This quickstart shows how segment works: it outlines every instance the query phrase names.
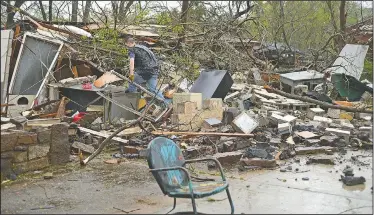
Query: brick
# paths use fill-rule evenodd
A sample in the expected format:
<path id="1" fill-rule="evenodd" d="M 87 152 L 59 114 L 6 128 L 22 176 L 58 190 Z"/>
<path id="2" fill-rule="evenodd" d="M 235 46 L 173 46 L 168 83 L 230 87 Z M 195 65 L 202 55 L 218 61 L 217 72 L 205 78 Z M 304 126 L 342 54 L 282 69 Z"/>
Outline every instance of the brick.
<path id="1" fill-rule="evenodd" d="M 230 152 L 218 153 L 213 156 L 215 158 L 221 163 L 221 165 L 225 166 L 226 165 L 231 165 L 235 164 L 239 162 L 241 157 L 242 157 L 242 152 L 238 151 L 234 151 L 236 152 Z"/>
<path id="2" fill-rule="evenodd" d="M 51 129 L 47 129 L 39 131 L 37 133 L 38 144 L 46 145 L 50 145 L 51 141 Z"/>
<path id="3" fill-rule="evenodd" d="M 309 160 L 305 163 L 308 164 L 319 164 L 334 165 L 335 163 L 334 158 L 327 156 L 322 156 L 320 157 L 315 157 L 309 158 Z"/>
<path id="4" fill-rule="evenodd" d="M 256 158 L 244 158 L 240 160 L 240 163 L 245 166 L 253 166 L 265 168 L 271 168 L 276 167 L 276 160 L 274 159 L 269 159 L 271 160 L 266 159 Z"/>
<path id="5" fill-rule="evenodd" d="M 330 150 L 335 152 L 336 148 L 327 146 L 324 147 L 298 147 L 295 149 L 296 155 L 301 155 L 312 154 L 325 153 Z"/>
<path id="6" fill-rule="evenodd" d="M 124 153 L 129 154 L 139 154 L 139 148 L 132 146 L 124 146 Z"/>
<path id="7" fill-rule="evenodd" d="M 18 135 L 18 141 L 17 139 L 18 144 L 36 144 L 37 142 L 37 135 L 36 133 L 28 132 L 20 132 Z"/>
<path id="8" fill-rule="evenodd" d="M 13 165 L 13 169 L 16 174 L 19 174 L 32 171 L 40 170 L 49 166 L 49 164 L 48 157 L 44 157 L 42 158 L 33 160 L 21 163 L 18 163 Z"/>
<path id="9" fill-rule="evenodd" d="M 179 103 L 175 106 L 177 106 L 176 111 L 175 113 L 180 114 L 196 114 L 198 110 L 197 109 L 197 103 L 195 102 L 182 102 L 184 103 Z"/>
<path id="10" fill-rule="evenodd" d="M 32 145 L 28 147 L 28 152 L 29 160 L 32 160 L 36 158 L 46 157 L 48 155 L 50 148 L 50 146 L 42 145 Z"/>
<path id="11" fill-rule="evenodd" d="M 17 144 L 18 135 L 16 134 L 19 132 L 10 132 L 2 131 L 1 134 L 1 152 L 7 151 L 11 151 Z"/>
<path id="12" fill-rule="evenodd" d="M 173 96 L 173 109 L 176 110 L 177 108 L 177 104 L 180 103 L 188 101 L 192 102 L 196 102 L 197 104 L 197 109 L 200 110 L 202 109 L 202 94 L 200 93 L 174 93 Z"/>

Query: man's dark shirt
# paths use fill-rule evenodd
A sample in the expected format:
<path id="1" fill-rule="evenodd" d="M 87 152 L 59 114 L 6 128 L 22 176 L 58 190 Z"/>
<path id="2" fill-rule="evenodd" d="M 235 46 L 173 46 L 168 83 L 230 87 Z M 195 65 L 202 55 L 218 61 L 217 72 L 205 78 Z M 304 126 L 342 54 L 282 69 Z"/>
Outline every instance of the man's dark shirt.
<path id="1" fill-rule="evenodd" d="M 130 48 L 129 49 L 129 56 L 130 58 L 134 58 L 134 68 L 136 73 L 140 75 L 145 79 L 149 79 L 150 76 L 154 74 L 158 74 L 158 63 L 156 58 L 152 51 L 151 51 L 146 47 L 142 45 L 135 45 L 134 47 Z"/>

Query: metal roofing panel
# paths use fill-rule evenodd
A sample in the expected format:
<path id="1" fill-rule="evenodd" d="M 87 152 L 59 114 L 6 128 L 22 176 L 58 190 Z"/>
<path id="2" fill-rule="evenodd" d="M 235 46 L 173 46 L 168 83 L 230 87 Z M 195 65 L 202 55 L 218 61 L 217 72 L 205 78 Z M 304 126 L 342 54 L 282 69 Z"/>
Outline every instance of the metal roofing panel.
<path id="1" fill-rule="evenodd" d="M 314 70 L 308 70 L 306 71 L 294 72 L 282 74 L 279 76 L 285 78 L 295 81 L 305 80 L 318 79 L 322 79 L 324 75 L 323 74 L 318 72 Z"/>

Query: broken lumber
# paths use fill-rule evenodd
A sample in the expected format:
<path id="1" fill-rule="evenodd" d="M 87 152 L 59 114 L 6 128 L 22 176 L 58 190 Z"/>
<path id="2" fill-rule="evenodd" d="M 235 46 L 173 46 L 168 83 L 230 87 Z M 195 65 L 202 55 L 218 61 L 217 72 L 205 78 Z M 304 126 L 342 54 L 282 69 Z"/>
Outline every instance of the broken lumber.
<path id="1" fill-rule="evenodd" d="M 107 138 L 113 135 L 113 134 L 111 135 L 100 132 L 99 132 L 89 129 L 83 127 L 79 127 L 78 129 L 83 132 L 89 133 L 94 135 Z M 112 139 L 116 141 L 124 143 L 128 143 L 128 140 L 123 139 L 118 137 L 113 137 Z"/>
<path id="2" fill-rule="evenodd" d="M 372 114 L 372 110 L 360 109 L 343 106 L 336 105 L 332 105 L 328 103 L 320 101 L 310 98 L 302 96 L 299 96 L 287 93 L 280 90 L 278 90 L 268 86 L 264 86 L 264 88 L 271 92 L 278 94 L 285 97 L 302 101 L 312 103 L 318 105 L 322 107 L 336 109 L 344 110 L 349 112 L 353 112 L 370 113 Z"/>
<path id="3" fill-rule="evenodd" d="M 224 133 L 206 132 L 185 132 L 173 131 L 169 132 L 165 131 L 153 131 L 152 134 L 157 135 L 182 135 L 203 136 L 222 136 L 239 137 L 253 137 L 253 134 L 235 133 Z"/>

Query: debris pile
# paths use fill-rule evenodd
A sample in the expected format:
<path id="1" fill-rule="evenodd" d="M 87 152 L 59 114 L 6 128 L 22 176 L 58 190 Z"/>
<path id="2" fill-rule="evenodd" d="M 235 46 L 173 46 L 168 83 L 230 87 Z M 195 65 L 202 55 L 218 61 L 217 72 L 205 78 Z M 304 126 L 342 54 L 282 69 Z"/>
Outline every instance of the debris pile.
<path id="1" fill-rule="evenodd" d="M 88 33 L 81 29 L 76 29 L 65 36 L 53 37 L 46 31 L 41 30 L 39 25 L 36 32 L 25 32 L 13 36 L 23 38 L 24 42 L 17 50 L 12 50 L 13 33 L 10 29 L 4 31 L 9 37 L 5 38 L 4 46 L 8 55 L 4 55 L 7 70 L 2 70 L 2 94 L 1 142 L 2 176 L 13 178 L 20 173 L 40 169 L 49 165 L 62 164 L 78 158 L 85 164 L 100 152 L 109 142 L 115 151 L 111 156 L 115 159 L 125 158 L 130 159 L 143 158 L 147 157 L 147 144 L 156 136 L 163 135 L 175 140 L 181 148 L 186 158 L 211 156 L 218 159 L 224 166 L 236 165 L 242 171 L 255 168 L 275 168 L 282 164 L 278 161 L 309 155 L 306 164 L 319 164 L 334 165 L 337 161 L 335 155 L 344 154 L 349 150 L 372 149 L 372 88 L 359 81 L 361 72 L 352 73 L 352 67 L 348 67 L 347 72 L 331 71 L 331 80 L 322 73 L 311 70 L 279 74 L 278 79 L 279 89 L 265 85 L 266 81 L 258 72 L 253 74 L 257 84 L 247 82 L 235 83 L 229 72 L 224 70 L 202 70 L 197 80 L 189 87 L 171 84 L 181 80 L 173 80 L 163 87 L 161 82 L 159 88 L 167 98 L 172 98 L 172 105 L 167 105 L 157 96 L 142 86 L 133 82 L 117 69 L 109 67 L 104 69 L 91 60 L 83 58 L 82 53 L 69 45 L 69 36 Z M 353 170 L 347 167 L 341 180 L 348 185 L 363 183 L 365 179 L 353 178 Z M 347 87 L 340 84 L 339 80 L 348 77 L 348 81 L 360 89 L 350 88 L 351 93 L 347 97 Z M 348 44 L 342 52 L 350 54 L 350 50 L 362 49 L 365 54 L 368 47 Z M 128 93 L 123 85 L 130 83 L 136 85 L 140 92 Z M 338 96 L 333 97 L 327 85 L 338 91 Z M 59 26 L 53 30 L 60 35 L 63 28 Z M 10 66 L 9 55 L 16 63 Z M 292 171 L 292 167 L 287 167 L 281 171 Z"/>

